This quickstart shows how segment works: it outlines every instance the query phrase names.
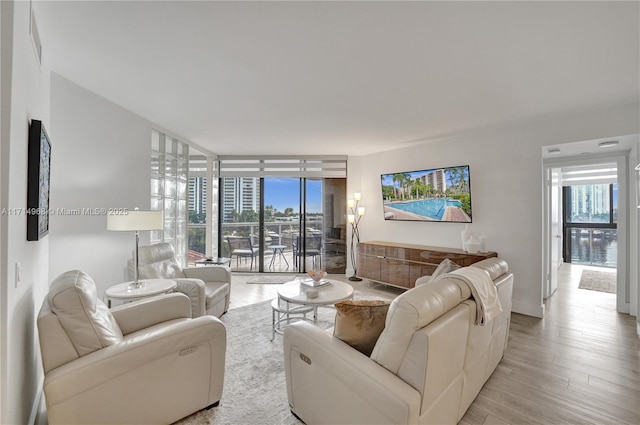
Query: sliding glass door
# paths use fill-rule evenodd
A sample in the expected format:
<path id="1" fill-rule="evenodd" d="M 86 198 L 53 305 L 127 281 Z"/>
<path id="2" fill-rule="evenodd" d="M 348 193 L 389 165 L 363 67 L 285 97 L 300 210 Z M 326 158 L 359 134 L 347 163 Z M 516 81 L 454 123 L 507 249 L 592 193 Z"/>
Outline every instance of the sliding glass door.
<path id="1" fill-rule="evenodd" d="M 263 204 L 264 214 L 263 228 L 264 232 L 263 242 L 265 256 L 262 271 L 267 272 L 296 272 L 293 252 L 296 239 L 299 234 L 301 215 L 301 203 L 300 178 L 285 178 L 265 177 L 264 181 L 264 200 Z"/>
<path id="2" fill-rule="evenodd" d="M 222 255 L 231 259 L 231 268 L 235 271 L 288 273 L 301 273 L 311 270 L 324 269 L 332 273 L 344 273 L 346 263 L 343 224 L 339 223 L 342 215 L 335 210 L 343 211 L 346 186 L 346 179 L 320 179 L 285 177 L 265 177 L 261 178 L 221 178 L 220 183 L 221 239 Z"/>
<path id="3" fill-rule="evenodd" d="M 346 157 L 338 155 L 278 156 L 242 156 L 231 155 L 218 157 L 219 169 L 219 245 L 218 256 L 230 257 L 232 270 L 257 272 L 298 273 L 322 268 L 331 273 L 344 272 L 346 263 L 344 245 L 346 222 Z"/>

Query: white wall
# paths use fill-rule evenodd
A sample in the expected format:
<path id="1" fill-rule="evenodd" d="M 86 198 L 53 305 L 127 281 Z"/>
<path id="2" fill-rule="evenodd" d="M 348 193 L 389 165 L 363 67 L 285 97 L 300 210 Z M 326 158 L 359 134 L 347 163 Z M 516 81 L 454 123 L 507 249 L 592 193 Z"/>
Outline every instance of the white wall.
<path id="1" fill-rule="evenodd" d="M 144 119 L 52 72 L 51 83 L 51 112 L 52 128 L 56 135 L 52 166 L 51 209 L 71 210 L 84 209 L 135 208 L 148 209 L 150 200 L 150 161 L 152 124 Z M 127 259 L 131 257 L 134 246 L 134 234 L 129 232 L 111 232 L 106 229 L 106 217 L 105 213 L 75 215 L 59 211 L 51 218 L 49 271 L 51 279 L 68 270 L 79 269 L 88 273 L 94 278 L 100 295 L 111 285 L 128 280 L 125 271 Z M 147 244 L 150 236 L 142 231 L 140 244 Z"/>
<path id="2" fill-rule="evenodd" d="M 359 188 L 362 193 L 362 205 L 367 206 L 367 212 L 360 224 L 360 240 L 379 240 L 461 248 L 460 234 L 465 224 L 388 221 L 383 220 L 380 174 L 469 164 L 470 168 L 473 223 L 469 226 L 475 233 L 486 232 L 490 250 L 495 251 L 508 262 L 514 275 L 513 311 L 539 317 L 543 315 L 542 292 L 542 170 L 541 146 L 559 144 L 605 137 L 639 133 L 638 103 L 610 109 L 516 125 L 472 131 L 435 140 L 419 145 L 360 157 L 359 163 L 349 157 L 349 192 Z"/>
<path id="3" fill-rule="evenodd" d="M 20 214 L 0 214 L 0 223 L 2 238 L 0 288 L 2 292 L 1 323 L 1 401 L 2 408 L 0 424 L 24 424 L 30 420 L 41 385 L 41 368 L 35 323 L 35 319 L 48 286 L 49 236 L 34 242 L 26 242 L 26 215 Z M 1 167 L 0 208 L 17 209 L 26 208 L 28 127 L 31 119 L 42 120 L 53 141 L 53 151 L 55 156 L 55 135 L 51 130 L 49 115 L 49 73 L 44 52 L 42 65 L 38 64 L 33 46 L 29 35 L 30 3 L 4 1 L 0 3 L 2 56 L 2 102 Z M 20 281 L 16 283 L 15 265 L 20 262 Z"/>
<path id="4" fill-rule="evenodd" d="M 635 168 L 640 162 L 640 140 L 631 152 L 629 162 L 629 168 L 631 176 L 630 193 L 630 208 L 631 212 L 629 220 L 630 226 L 630 251 L 629 255 L 631 291 L 630 292 L 631 314 L 636 316 L 637 324 L 637 332 L 640 336 L 640 234 L 640 170 L 635 170 Z"/>

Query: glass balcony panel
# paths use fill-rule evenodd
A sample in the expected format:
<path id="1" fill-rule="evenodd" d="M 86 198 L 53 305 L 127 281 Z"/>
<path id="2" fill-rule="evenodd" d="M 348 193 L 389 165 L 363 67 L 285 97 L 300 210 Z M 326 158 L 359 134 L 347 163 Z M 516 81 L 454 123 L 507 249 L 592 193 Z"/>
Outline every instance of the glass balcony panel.
<path id="1" fill-rule="evenodd" d="M 608 267 L 616 267 L 617 261 L 617 229 L 585 228 L 572 228 L 570 232 L 571 254 L 571 263 L 576 264 L 590 265 Z"/>

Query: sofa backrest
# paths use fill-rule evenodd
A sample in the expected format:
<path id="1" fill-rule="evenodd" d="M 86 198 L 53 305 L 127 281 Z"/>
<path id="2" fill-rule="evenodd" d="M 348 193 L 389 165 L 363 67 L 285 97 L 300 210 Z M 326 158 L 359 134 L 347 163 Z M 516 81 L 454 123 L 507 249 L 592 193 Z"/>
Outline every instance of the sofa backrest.
<path id="1" fill-rule="evenodd" d="M 470 267 L 480 268 L 488 272 L 492 280 L 494 281 L 508 272 L 508 265 L 506 261 L 502 259 L 495 257 L 491 257 L 472 264 Z"/>
<path id="2" fill-rule="evenodd" d="M 79 354 L 74 347 L 69 337 L 61 325 L 56 315 L 52 312 L 46 296 L 42 304 L 37 320 L 37 324 L 41 355 L 44 373 L 48 373 L 49 371 L 78 358 Z"/>
<path id="3" fill-rule="evenodd" d="M 78 270 L 72 270 L 59 275 L 52 283 L 38 318 L 38 328 L 44 367 L 45 371 L 79 357 L 122 341 L 123 337 L 121 330 L 106 305 L 98 298 L 94 280 L 87 274 Z"/>
<path id="4" fill-rule="evenodd" d="M 165 242 L 147 246 L 139 246 L 139 278 L 144 279 L 161 278 L 165 279 L 180 278 L 184 278 L 185 276 L 181 266 L 176 259 L 174 250 L 171 244 Z M 130 279 L 133 279 L 133 259 L 129 263 L 129 269 Z"/>
<path id="5" fill-rule="evenodd" d="M 412 288 L 396 298 L 390 306 L 385 329 L 379 338 L 371 358 L 386 368 L 420 392 L 422 399 L 420 415 L 436 418 L 442 422 L 455 423 L 460 419 L 459 412 L 463 413 L 500 360 L 506 341 L 511 303 L 511 289 L 513 277 L 508 271 L 508 265 L 503 259 L 491 258 L 471 265 L 486 271 L 497 286 L 498 297 L 503 305 L 503 312 L 485 326 L 475 325 L 476 305 L 468 285 L 458 279 L 446 278 Z M 463 409 L 458 410 L 458 405 L 463 405 Z"/>
<path id="6" fill-rule="evenodd" d="M 385 323 L 385 328 L 378 339 L 371 355 L 372 359 L 393 373 L 397 375 L 413 336 L 417 330 L 423 328 L 435 320 L 444 315 L 462 302 L 470 297 L 471 292 L 467 285 L 453 280 L 443 280 L 412 288 L 395 298 L 389 308 Z"/>

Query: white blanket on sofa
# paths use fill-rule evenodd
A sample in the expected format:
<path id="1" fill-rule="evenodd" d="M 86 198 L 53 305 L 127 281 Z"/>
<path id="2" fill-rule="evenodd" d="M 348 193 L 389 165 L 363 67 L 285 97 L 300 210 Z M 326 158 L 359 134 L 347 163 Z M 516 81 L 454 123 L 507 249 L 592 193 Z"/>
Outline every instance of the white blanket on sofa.
<path id="1" fill-rule="evenodd" d="M 483 326 L 497 316 L 502 310 L 495 285 L 486 271 L 479 268 L 469 267 L 463 267 L 452 272 L 440 275 L 436 280 L 439 280 L 447 278 L 460 280 L 466 283 L 469 287 L 477 307 L 475 324 Z"/>

